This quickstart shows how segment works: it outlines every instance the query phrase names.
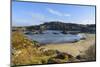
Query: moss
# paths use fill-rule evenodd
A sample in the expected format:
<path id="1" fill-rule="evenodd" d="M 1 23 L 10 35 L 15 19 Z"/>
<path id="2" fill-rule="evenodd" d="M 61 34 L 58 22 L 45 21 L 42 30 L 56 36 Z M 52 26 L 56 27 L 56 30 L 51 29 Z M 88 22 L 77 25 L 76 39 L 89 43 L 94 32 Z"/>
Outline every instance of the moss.
<path id="1" fill-rule="evenodd" d="M 48 50 L 43 53 L 47 56 L 48 56 L 56 54 L 56 51 L 54 50 Z"/>

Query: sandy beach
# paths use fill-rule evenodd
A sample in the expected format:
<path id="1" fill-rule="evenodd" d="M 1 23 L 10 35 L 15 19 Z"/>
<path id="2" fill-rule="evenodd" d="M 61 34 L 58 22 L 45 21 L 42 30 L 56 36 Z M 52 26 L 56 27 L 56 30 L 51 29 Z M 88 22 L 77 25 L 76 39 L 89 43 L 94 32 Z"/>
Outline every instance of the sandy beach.
<path id="1" fill-rule="evenodd" d="M 81 40 L 77 42 L 73 43 L 67 43 L 53 44 L 49 44 L 39 47 L 42 48 L 56 50 L 58 50 L 62 52 L 65 52 L 72 55 L 72 56 L 76 57 L 76 56 L 81 54 L 85 52 L 84 51 L 88 50 L 88 49 L 91 45 L 95 45 L 95 34 L 84 34 L 86 35 L 86 39 L 85 40 Z"/>

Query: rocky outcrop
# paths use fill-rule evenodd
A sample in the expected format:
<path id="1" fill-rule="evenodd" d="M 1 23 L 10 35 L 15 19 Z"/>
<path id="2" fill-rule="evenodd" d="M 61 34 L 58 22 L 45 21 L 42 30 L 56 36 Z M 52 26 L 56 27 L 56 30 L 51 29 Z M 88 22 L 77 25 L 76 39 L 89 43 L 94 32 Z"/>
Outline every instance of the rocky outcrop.
<path id="1" fill-rule="evenodd" d="M 61 52 L 57 50 L 52 50 L 44 48 L 41 48 L 41 47 L 38 42 L 34 41 L 32 41 L 26 38 L 23 33 L 16 31 L 17 32 L 12 32 L 12 43 L 11 47 L 12 45 L 11 54 L 11 62 L 12 66 L 21 65 L 36 64 L 47 64 L 56 63 L 60 63 L 71 62 L 76 60 L 75 57 L 74 57 L 71 55 L 70 54 Z"/>
<path id="2" fill-rule="evenodd" d="M 38 42 L 34 41 L 32 41 L 26 38 L 23 33 L 16 31 L 17 32 L 12 32 L 12 46 L 11 44 L 12 48 L 11 51 L 12 49 L 11 54 L 11 61 L 12 65 L 20 65 L 35 64 L 41 64 L 45 63 L 46 64 L 49 58 L 55 54 L 57 53 L 51 50 L 45 51 L 43 50 L 45 49 L 41 50 L 38 48 L 40 47 Z"/>

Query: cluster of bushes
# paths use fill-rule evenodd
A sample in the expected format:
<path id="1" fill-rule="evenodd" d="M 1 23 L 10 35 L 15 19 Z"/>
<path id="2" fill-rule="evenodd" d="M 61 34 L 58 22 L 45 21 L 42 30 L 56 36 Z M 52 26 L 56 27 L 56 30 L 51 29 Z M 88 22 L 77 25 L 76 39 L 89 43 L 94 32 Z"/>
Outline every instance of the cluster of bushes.
<path id="1" fill-rule="evenodd" d="M 87 57 L 87 61 L 96 60 L 96 45 L 94 45 L 90 46 L 90 47 L 87 51 L 86 49 L 86 53 L 85 51 Z"/>
<path id="2" fill-rule="evenodd" d="M 95 45 L 96 44 L 92 45 L 82 54 L 77 56 L 76 58 L 80 60 L 81 61 L 95 61 L 96 59 L 96 52 Z"/>
<path id="3" fill-rule="evenodd" d="M 96 51 L 95 46 L 96 48 L 95 44 L 93 45 L 91 45 L 88 50 L 86 50 L 84 55 L 83 56 L 86 60 L 87 61 L 95 61 L 96 59 Z"/>

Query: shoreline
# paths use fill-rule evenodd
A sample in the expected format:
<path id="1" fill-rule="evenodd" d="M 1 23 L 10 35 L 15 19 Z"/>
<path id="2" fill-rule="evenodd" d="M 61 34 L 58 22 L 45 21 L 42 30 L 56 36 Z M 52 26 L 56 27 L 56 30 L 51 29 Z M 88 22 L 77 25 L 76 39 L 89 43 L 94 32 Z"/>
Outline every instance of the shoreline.
<path id="1" fill-rule="evenodd" d="M 87 49 L 88 51 L 88 49 L 91 45 L 95 45 L 95 34 L 84 34 L 86 35 L 86 39 L 85 40 L 81 40 L 77 42 L 73 43 L 65 43 L 53 44 L 49 44 L 43 45 L 39 48 L 43 48 L 53 50 L 57 50 L 62 52 L 66 52 L 66 53 L 70 54 L 75 57 L 78 55 L 83 54 Z"/>

